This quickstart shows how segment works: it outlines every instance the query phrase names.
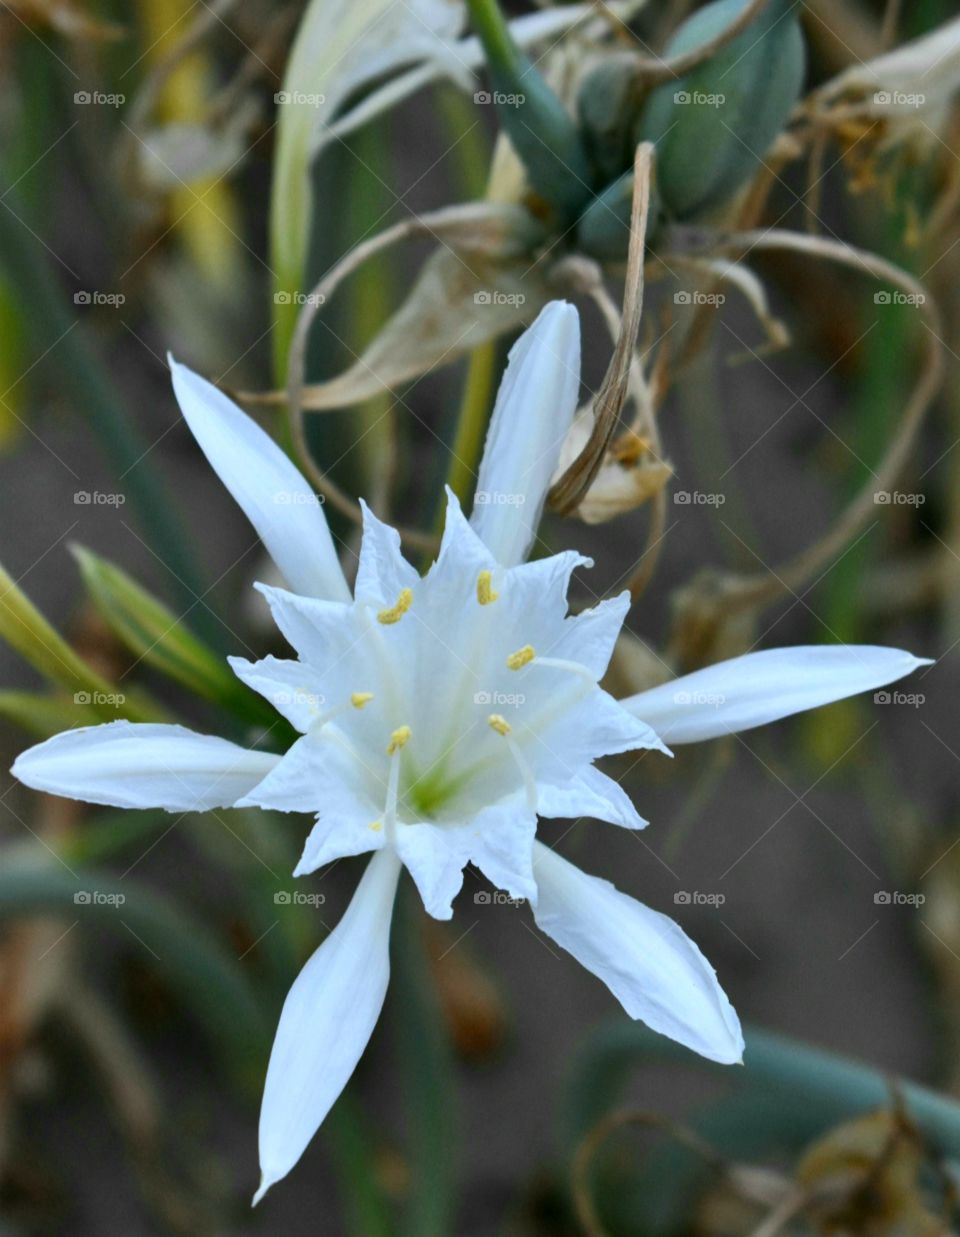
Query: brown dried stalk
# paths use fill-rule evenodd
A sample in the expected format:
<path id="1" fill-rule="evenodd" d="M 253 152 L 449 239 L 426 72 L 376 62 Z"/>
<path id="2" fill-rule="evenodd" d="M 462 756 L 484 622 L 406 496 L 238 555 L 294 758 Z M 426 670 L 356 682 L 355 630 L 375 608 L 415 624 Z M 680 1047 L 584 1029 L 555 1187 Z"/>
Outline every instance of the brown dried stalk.
<path id="1" fill-rule="evenodd" d="M 892 488 L 912 449 L 922 420 L 941 384 L 943 375 L 942 324 L 936 304 L 923 285 L 906 271 L 878 255 L 838 241 L 775 229 L 768 231 L 750 231 L 715 238 L 712 252 L 736 253 L 739 260 L 752 250 L 787 250 L 836 262 L 882 281 L 887 281 L 916 299 L 917 307 L 926 319 L 925 360 L 916 383 L 879 467 L 822 538 L 786 563 L 769 571 L 725 581 L 721 606 L 727 613 L 765 606 L 785 595 L 793 593 L 818 571 L 825 568 L 859 534 L 876 511 L 874 494 Z"/>
<path id="2" fill-rule="evenodd" d="M 621 325 L 619 334 L 609 366 L 594 401 L 594 427 L 581 453 L 549 491 L 548 500 L 553 509 L 564 516 L 577 508 L 596 477 L 616 428 L 629 390 L 630 374 L 639 331 L 643 297 L 644 275 L 644 253 L 654 149 L 652 143 L 643 143 L 637 147 L 634 164 L 634 189 Z"/>

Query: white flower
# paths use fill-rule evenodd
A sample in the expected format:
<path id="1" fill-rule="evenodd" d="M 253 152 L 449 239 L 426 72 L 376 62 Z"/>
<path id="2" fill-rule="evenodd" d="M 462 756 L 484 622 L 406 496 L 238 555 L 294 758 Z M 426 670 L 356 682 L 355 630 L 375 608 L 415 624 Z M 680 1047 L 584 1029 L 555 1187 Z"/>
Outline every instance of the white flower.
<path id="1" fill-rule="evenodd" d="M 355 593 L 347 587 L 320 504 L 278 446 L 222 394 L 180 365 L 172 365 L 177 398 L 201 448 L 256 528 L 291 590 L 260 586 L 297 660 L 231 661 L 237 675 L 273 703 L 302 735 L 283 757 L 249 750 L 175 726 L 116 723 L 64 733 L 23 753 L 13 769 L 31 787 L 92 802 L 185 811 L 239 804 L 316 816 L 296 873 L 304 875 L 342 856 L 373 853 L 347 912 L 295 981 L 283 1008 L 266 1079 L 260 1134 L 262 1181 L 257 1199 L 295 1164 L 353 1071 L 379 1015 L 387 985 L 389 920 L 401 866 L 407 866 L 431 915 L 447 919 L 467 862 L 474 862 L 494 885 L 530 902 L 539 927 L 605 982 L 630 1015 L 717 1062 L 739 1061 L 743 1046 L 739 1023 L 708 962 L 674 922 L 578 869 L 535 838 L 538 817 L 589 817 L 636 829 L 645 825 L 619 785 L 594 767 L 596 758 L 633 749 L 665 749 L 654 727 L 671 742 L 693 741 L 745 728 L 897 679 L 921 663 L 898 650 L 844 647 L 757 652 L 619 702 L 598 687 L 629 605 L 626 594 L 569 618 L 566 597 L 571 571 L 588 562 L 570 551 L 527 564 L 547 489 L 576 406 L 579 381 L 579 325 L 574 308 L 553 302 L 515 346 L 499 392 L 478 480 L 476 511 L 468 523 L 451 494 L 438 559 L 423 578 L 402 558 L 398 535 L 367 511 Z"/>

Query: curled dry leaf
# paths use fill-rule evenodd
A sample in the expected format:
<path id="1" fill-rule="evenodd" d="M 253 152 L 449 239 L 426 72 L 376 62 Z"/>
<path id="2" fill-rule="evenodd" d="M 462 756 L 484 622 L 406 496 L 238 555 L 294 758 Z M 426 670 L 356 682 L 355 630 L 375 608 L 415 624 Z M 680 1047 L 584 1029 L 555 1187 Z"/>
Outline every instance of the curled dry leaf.
<path id="1" fill-rule="evenodd" d="M 323 411 L 349 407 L 442 366 L 533 319 L 552 294 L 549 268 L 532 267 L 529 252 L 540 230 L 523 208 L 506 204 L 483 203 L 439 213 L 409 222 L 398 228 L 392 237 L 384 233 L 360 260 L 394 241 L 418 234 L 435 235 L 442 244 L 425 263 L 408 296 L 353 365 L 333 379 L 303 386 L 299 405 L 306 411 Z M 279 405 L 287 402 L 286 390 L 259 395 L 245 393 L 239 397 L 247 402 Z M 317 288 L 313 304 L 322 304 L 341 279 L 339 266 Z M 345 276 L 360 263 L 349 253 L 341 265 Z"/>
<path id="2" fill-rule="evenodd" d="M 627 429 L 610 443 L 593 482 L 573 513 L 588 524 L 603 523 L 640 506 L 661 492 L 673 473 L 672 465 L 659 457 L 651 441 L 633 429 Z M 588 406 L 579 412 L 564 443 L 557 471 L 564 472 L 583 451 L 590 437 L 594 421 L 592 407 Z"/>

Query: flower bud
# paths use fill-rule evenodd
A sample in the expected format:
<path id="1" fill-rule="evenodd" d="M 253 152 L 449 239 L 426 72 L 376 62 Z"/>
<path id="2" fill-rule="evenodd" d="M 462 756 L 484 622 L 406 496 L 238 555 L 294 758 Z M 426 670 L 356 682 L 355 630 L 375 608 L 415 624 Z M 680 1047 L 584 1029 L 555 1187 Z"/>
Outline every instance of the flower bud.
<path id="1" fill-rule="evenodd" d="M 637 125 L 637 140 L 651 140 L 656 146 L 659 189 L 667 211 L 679 220 L 697 219 L 725 201 L 756 171 L 801 94 L 805 67 L 805 47 L 796 12 L 796 0 L 772 0 L 745 30 L 682 79 L 662 85 L 652 94 Z M 664 52 L 668 58 L 688 53 L 712 40 L 734 22 L 748 0 L 715 0 L 686 20 Z"/>

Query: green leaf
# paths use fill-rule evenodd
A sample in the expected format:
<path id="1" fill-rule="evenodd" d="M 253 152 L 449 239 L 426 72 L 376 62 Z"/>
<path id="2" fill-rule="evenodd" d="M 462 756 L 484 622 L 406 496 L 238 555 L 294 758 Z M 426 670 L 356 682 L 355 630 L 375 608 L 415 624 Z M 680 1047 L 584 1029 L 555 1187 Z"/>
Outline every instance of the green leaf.
<path id="1" fill-rule="evenodd" d="M 122 718 L 138 721 L 163 721 L 168 719 L 161 709 L 140 692 L 121 692 L 80 658 L 30 601 L 0 564 L 0 639 L 4 639 L 32 666 L 43 676 L 72 694 L 76 704 L 91 710 L 95 720 L 114 720 Z M 76 725 L 77 717 L 74 713 L 71 725 Z"/>
<path id="2" fill-rule="evenodd" d="M 702 1138 L 730 1158 L 748 1160 L 765 1156 L 773 1146 L 797 1153 L 823 1131 L 853 1116 L 892 1105 L 894 1087 L 910 1117 L 945 1157 L 960 1158 L 960 1103 L 928 1088 L 861 1063 L 758 1028 L 745 1028 L 744 1068 L 714 1065 L 697 1057 L 687 1049 L 639 1024 L 618 1019 L 599 1028 L 588 1040 L 575 1063 L 566 1095 L 567 1137 L 573 1147 L 604 1114 L 616 1108 L 631 1073 L 642 1065 L 673 1063 L 685 1068 L 698 1067 L 737 1090 L 700 1111 L 688 1123 Z M 671 1141 L 654 1149 L 631 1179 L 629 1193 L 640 1201 L 634 1209 L 633 1229 L 639 1236 L 673 1237 L 689 1231 L 690 1208 L 703 1184 L 704 1162 L 687 1148 Z"/>
<path id="3" fill-rule="evenodd" d="M 0 691 L 0 716 L 41 739 L 46 739 L 53 735 L 80 725 L 94 725 L 103 722 L 103 716 L 91 705 L 76 702 L 65 697 L 31 692 Z"/>
<path id="4" fill-rule="evenodd" d="M 277 715 L 270 705 L 238 680 L 225 660 L 195 636 L 173 612 L 120 568 L 83 547 L 75 545 L 71 549 L 77 560 L 86 586 L 97 608 L 111 629 L 134 655 L 197 694 L 222 706 L 250 721 L 269 726 L 277 722 Z"/>

